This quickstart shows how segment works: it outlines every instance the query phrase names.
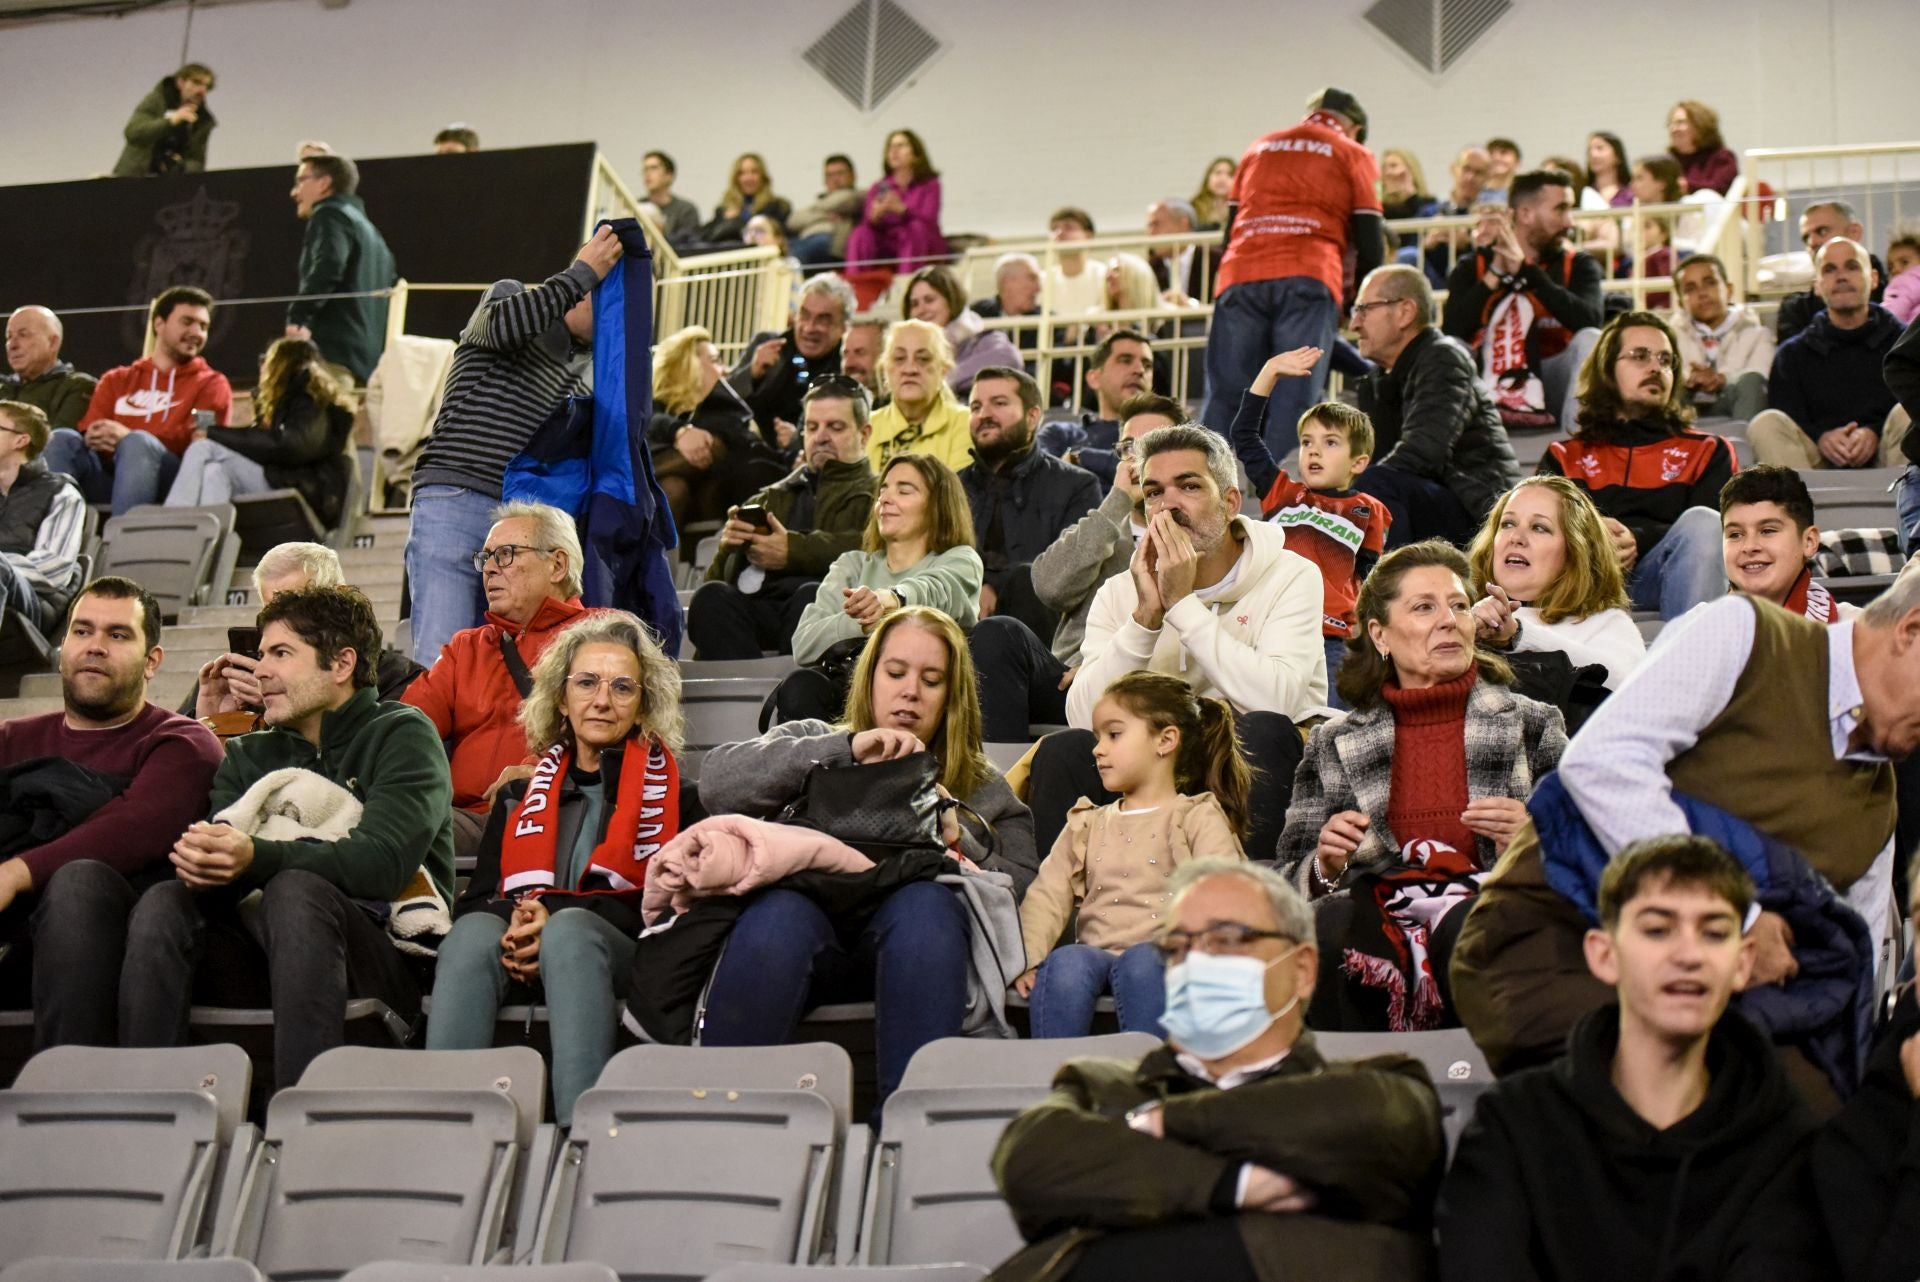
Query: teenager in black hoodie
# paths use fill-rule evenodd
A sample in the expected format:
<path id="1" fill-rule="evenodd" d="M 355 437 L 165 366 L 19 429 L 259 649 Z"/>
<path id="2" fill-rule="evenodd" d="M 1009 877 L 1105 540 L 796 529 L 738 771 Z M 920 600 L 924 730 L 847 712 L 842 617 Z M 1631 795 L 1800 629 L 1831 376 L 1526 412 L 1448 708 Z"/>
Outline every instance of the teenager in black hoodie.
<path id="1" fill-rule="evenodd" d="M 1920 1008 L 1910 987 L 1896 1006 L 1894 1016 L 1873 1055 L 1861 1088 L 1815 1140 L 1812 1168 L 1835 1266 L 1828 1272 L 1842 1282 L 1909 1282 L 1920 1277 Z"/>
<path id="2" fill-rule="evenodd" d="M 1725 1006 L 1751 972 L 1751 952 L 1740 931 L 1754 897 L 1751 881 L 1739 864 L 1709 839 L 1679 835 L 1637 843 L 1620 852 L 1603 878 L 1599 901 L 1603 926 L 1586 935 L 1586 959 L 1595 976 L 1616 988 L 1619 1004 L 1592 1012 L 1572 1031 L 1563 1060 L 1502 1079 L 1481 1100 L 1445 1180 L 1439 1206 L 1441 1282 L 1712 1282 L 1741 1279 L 1787 1282 L 1826 1276 L 1805 1156 L 1813 1119 L 1787 1082 L 1764 1035 Z"/>

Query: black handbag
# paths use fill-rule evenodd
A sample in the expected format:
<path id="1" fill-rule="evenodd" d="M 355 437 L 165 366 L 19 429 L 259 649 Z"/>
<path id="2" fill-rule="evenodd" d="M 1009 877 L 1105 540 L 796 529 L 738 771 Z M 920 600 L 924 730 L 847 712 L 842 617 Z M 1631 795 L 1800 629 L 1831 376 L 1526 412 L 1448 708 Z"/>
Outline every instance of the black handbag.
<path id="1" fill-rule="evenodd" d="M 990 852 L 995 846 L 991 826 L 964 802 L 940 797 L 937 787 L 939 765 L 931 753 L 917 752 L 889 761 L 839 766 L 816 765 L 809 773 L 801 794 L 777 816 L 777 822 L 812 828 L 849 845 L 877 862 L 907 851 L 946 852 L 941 837 L 941 816 L 947 809 L 958 809 L 973 817 L 986 834 L 984 840 Z"/>

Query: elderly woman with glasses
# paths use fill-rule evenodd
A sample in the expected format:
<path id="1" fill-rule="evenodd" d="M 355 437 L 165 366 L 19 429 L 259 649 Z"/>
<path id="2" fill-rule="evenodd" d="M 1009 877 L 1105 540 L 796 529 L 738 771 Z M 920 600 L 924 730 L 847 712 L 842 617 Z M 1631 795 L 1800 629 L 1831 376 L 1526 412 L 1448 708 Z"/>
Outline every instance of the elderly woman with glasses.
<path id="1" fill-rule="evenodd" d="M 427 1041 L 430 1050 L 490 1047 L 496 1015 L 511 993 L 531 1002 L 541 989 L 551 1017 L 553 1113 L 561 1126 L 569 1125 L 575 1100 L 597 1077 L 615 1048 L 615 1000 L 625 996 L 641 921 L 638 901 L 648 858 L 678 831 L 678 765 L 683 722 L 678 671 L 636 616 L 618 610 L 591 613 L 565 630 L 539 658 L 519 717 L 528 750 L 539 756 L 531 776 L 498 789 L 473 875 L 459 901 L 455 926 L 440 948 Z"/>

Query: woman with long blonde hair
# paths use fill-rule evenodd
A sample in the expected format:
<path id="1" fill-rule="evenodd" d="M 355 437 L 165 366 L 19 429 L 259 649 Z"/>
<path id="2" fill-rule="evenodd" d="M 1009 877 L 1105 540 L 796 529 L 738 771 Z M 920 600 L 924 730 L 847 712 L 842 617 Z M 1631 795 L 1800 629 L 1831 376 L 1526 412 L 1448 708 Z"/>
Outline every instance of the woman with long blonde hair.
<path id="1" fill-rule="evenodd" d="M 654 351 L 652 387 L 655 411 L 648 428 L 653 467 L 678 527 L 719 517 L 762 485 L 779 479 L 786 469 L 774 448 L 759 435 L 749 408 L 728 382 L 710 333 L 704 327 L 690 326 L 663 338 Z"/>

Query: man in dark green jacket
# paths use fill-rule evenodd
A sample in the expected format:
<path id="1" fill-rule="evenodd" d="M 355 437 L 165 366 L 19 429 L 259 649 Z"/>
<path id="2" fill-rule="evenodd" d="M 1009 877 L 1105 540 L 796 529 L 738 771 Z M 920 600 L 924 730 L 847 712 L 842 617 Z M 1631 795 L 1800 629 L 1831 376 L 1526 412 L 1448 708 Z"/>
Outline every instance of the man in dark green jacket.
<path id="1" fill-rule="evenodd" d="M 994 1282 L 1047 1282 L 1067 1278 L 1200 1278 L 1223 1282 L 1298 1276 L 1379 1280 L 1423 1277 L 1432 1199 L 1445 1155 L 1438 1100 L 1422 1065 L 1400 1054 L 1329 1064 L 1303 1024 L 1318 968 L 1313 911 L 1293 887 L 1265 865 L 1209 856 L 1184 865 L 1169 882 L 1174 901 L 1160 943 L 1167 965 L 1166 1044 L 1138 1061 L 1075 1060 L 1060 1068 L 1048 1099 L 1012 1121 L 993 1158 L 993 1172 L 1028 1246 L 999 1267 Z"/>
<path id="2" fill-rule="evenodd" d="M 204 65 L 189 62 L 170 77 L 164 77 L 136 106 L 123 131 L 125 147 L 113 170 L 114 177 L 132 177 L 180 172 L 195 173 L 205 171 L 208 139 L 217 122 L 204 104 L 215 83 L 214 73 Z"/>
<path id="3" fill-rule="evenodd" d="M 11 374 L 0 374 L 0 400 L 20 401 L 42 410 L 52 428 L 78 428 L 98 381 L 92 376 L 75 370 L 71 364 L 58 359 L 65 329 L 55 313 L 41 305 L 20 306 L 6 320 L 6 355 Z"/>
<path id="4" fill-rule="evenodd" d="M 309 296 L 360 293 L 390 289 L 398 278 L 394 259 L 379 231 L 372 225 L 356 192 L 359 178 L 356 164 L 342 156 L 323 154 L 302 159 L 290 194 L 300 218 L 307 223 L 300 260 L 299 294 Z M 348 369 L 362 385 L 368 381 L 384 348 L 389 300 L 383 297 L 326 298 L 305 296 L 288 307 L 286 336 L 312 339 L 327 360 Z"/>
<path id="5" fill-rule="evenodd" d="M 213 986 L 231 985 L 230 970 L 264 974 L 274 1015 L 276 1083 L 293 1084 L 315 1056 L 344 1041 L 343 1011 L 349 998 L 376 997 L 409 1022 L 419 1014 L 421 979 L 395 940 L 412 936 L 411 920 L 437 897 L 442 932 L 453 886 L 450 774 L 445 753 L 432 722 L 410 705 L 380 702 L 372 686 L 381 636 L 369 601 L 354 588 L 334 587 L 281 592 L 260 612 L 261 657 L 256 670 L 269 728 L 231 740 L 210 791 L 210 821 L 189 826 L 170 856 L 178 878 L 147 890 L 133 910 L 120 989 L 121 1041 L 138 1047 L 185 1044 L 197 969 L 216 970 Z M 269 794 L 299 806 L 296 834 L 261 805 Z"/>
<path id="6" fill-rule="evenodd" d="M 688 633 L 700 660 L 760 658 L 765 649 L 788 655 L 797 623 L 836 557 L 859 548 L 871 509 L 877 480 L 866 458 L 870 411 L 864 389 L 848 377 L 837 375 L 820 381 L 803 399 L 803 463 L 792 474 L 758 492 L 733 511 L 719 535 L 720 548 L 688 610 Z M 764 524 L 741 518 L 757 506 L 765 511 Z"/>

